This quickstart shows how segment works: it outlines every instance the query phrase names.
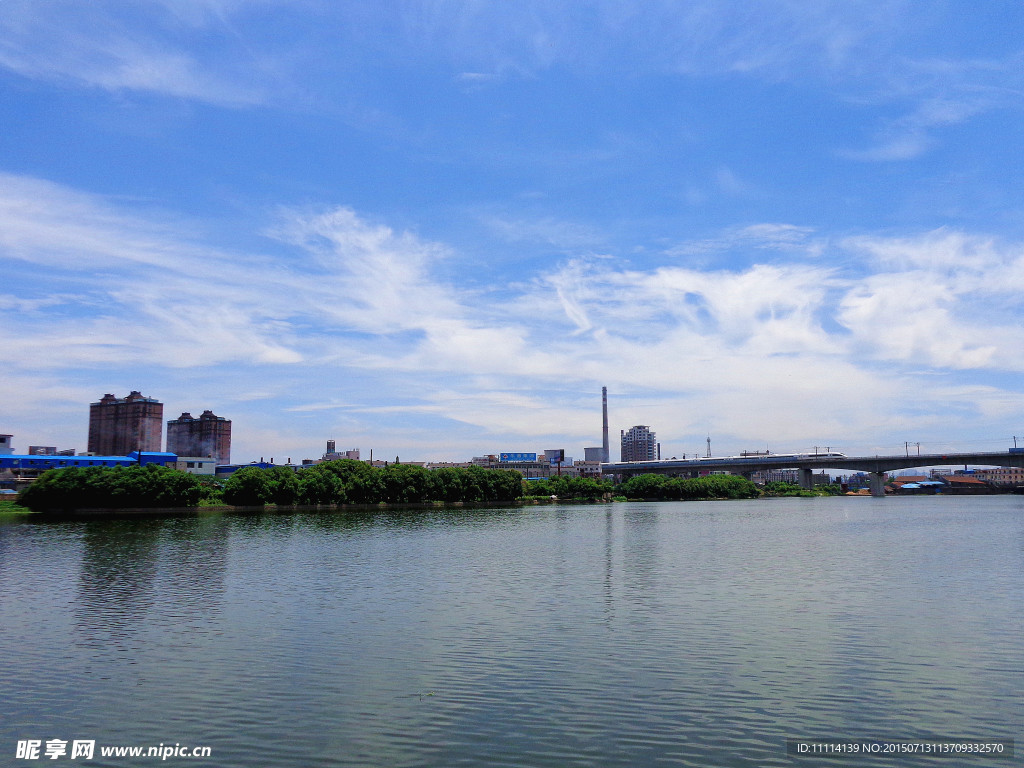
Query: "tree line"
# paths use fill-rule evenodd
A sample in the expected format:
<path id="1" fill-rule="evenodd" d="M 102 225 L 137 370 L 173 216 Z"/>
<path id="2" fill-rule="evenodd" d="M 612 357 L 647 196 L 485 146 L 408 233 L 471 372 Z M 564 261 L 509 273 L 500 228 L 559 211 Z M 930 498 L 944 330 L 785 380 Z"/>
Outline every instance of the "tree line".
<path id="1" fill-rule="evenodd" d="M 165 508 L 197 506 L 204 492 L 203 484 L 196 476 L 171 468 L 151 464 L 146 466 L 86 467 L 70 467 L 45 471 L 19 497 L 19 504 L 35 511 L 87 509 Z"/>
<path id="2" fill-rule="evenodd" d="M 19 503 L 35 511 L 89 509 L 168 508 L 197 506 L 201 500 L 235 506 L 288 505 L 318 505 L 432 502 L 512 502 L 523 495 L 522 479 L 518 472 L 477 467 L 426 469 L 417 466 L 397 464 L 379 467 L 348 459 L 312 465 L 297 472 L 285 467 L 245 467 L 232 474 L 223 484 L 170 468 L 155 465 L 122 467 L 75 467 L 50 470 L 44 473 L 19 496 Z"/>
<path id="3" fill-rule="evenodd" d="M 595 500 L 607 497 L 675 500 L 756 498 L 763 493 L 753 482 L 734 475 L 712 475 L 695 478 L 672 478 L 656 474 L 637 475 L 616 486 L 606 480 L 568 476 L 526 481 L 516 471 L 475 467 L 447 467 L 428 470 L 419 466 L 394 464 L 379 468 L 360 461 L 346 459 L 311 465 L 297 472 L 285 467 L 242 467 L 222 483 L 165 467 L 154 465 L 127 467 L 75 467 L 46 471 L 20 495 L 19 503 L 35 511 L 52 510 L 192 507 L 201 503 L 222 503 L 234 506 L 289 505 L 309 506 L 351 504 L 446 502 L 510 502 L 525 497 L 555 497 L 561 499 Z M 784 490 L 780 487 L 767 490 L 777 493 Z"/>
<path id="4" fill-rule="evenodd" d="M 658 474 L 651 473 L 631 477 L 618 486 L 617 493 L 632 498 L 671 500 L 732 499 L 746 499 L 759 497 L 762 493 L 753 482 L 742 477 L 733 475 L 708 475 L 695 478 L 672 478 Z"/>
<path id="5" fill-rule="evenodd" d="M 283 467 L 268 468 L 245 467 L 232 474 L 223 485 L 223 501 L 234 506 L 250 506 L 270 503 L 280 505 L 311 505 L 441 502 L 511 502 L 522 496 L 522 478 L 516 471 L 475 467 L 446 467 L 430 470 L 418 466 L 398 464 L 378 467 L 357 460 L 343 459 L 309 466 L 298 473 Z"/>

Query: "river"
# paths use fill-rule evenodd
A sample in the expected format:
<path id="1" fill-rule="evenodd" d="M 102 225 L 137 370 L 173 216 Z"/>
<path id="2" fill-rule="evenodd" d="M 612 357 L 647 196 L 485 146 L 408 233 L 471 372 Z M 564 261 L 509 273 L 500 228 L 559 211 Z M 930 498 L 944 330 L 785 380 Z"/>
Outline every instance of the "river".
<path id="1" fill-rule="evenodd" d="M 165 764 L 226 767 L 329 766 L 804 766 L 1011 765 L 1021 759 L 858 756 L 833 759 L 786 756 L 786 738 L 1021 740 L 1024 716 L 1024 496 L 777 499 L 738 502 L 630 503 L 467 510 L 120 519 L 53 523 L 0 522 L 0 642 L 5 660 L 0 682 L 0 765 L 146 765 L 155 758 L 100 756 L 102 746 L 209 748 L 207 758 L 170 757 Z M 71 743 L 95 741 L 94 760 L 70 759 Z M 68 753 L 48 760 L 43 751 L 52 740 L 68 741 Z M 32 740 L 40 742 L 40 760 L 15 759 Z"/>

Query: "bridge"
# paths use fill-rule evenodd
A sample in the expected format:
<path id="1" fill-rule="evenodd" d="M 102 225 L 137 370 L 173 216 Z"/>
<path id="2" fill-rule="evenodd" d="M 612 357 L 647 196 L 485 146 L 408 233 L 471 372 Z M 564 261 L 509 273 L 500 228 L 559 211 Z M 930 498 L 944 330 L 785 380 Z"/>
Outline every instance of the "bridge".
<path id="1" fill-rule="evenodd" d="M 851 470 L 869 473 L 872 496 L 884 496 L 884 484 L 887 473 L 894 470 L 931 466 L 966 466 L 970 465 L 1012 467 L 1024 467 L 1024 448 L 1000 452 L 983 452 L 903 455 L 847 456 L 835 453 L 821 454 L 794 454 L 760 455 L 607 463 L 601 465 L 602 473 L 628 477 L 641 474 L 653 473 L 679 477 L 687 477 L 711 471 L 723 471 L 747 477 L 760 470 L 797 469 L 801 487 L 812 488 L 814 470 Z"/>

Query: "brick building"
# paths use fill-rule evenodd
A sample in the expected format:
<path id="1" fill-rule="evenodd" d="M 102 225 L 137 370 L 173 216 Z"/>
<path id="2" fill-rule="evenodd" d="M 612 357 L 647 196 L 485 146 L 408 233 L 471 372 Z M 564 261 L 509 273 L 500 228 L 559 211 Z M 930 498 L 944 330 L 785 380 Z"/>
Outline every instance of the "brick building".
<path id="1" fill-rule="evenodd" d="M 212 457 L 217 465 L 230 465 L 231 421 L 217 416 L 210 410 L 205 410 L 197 419 L 187 412 L 183 413 L 178 419 L 167 421 L 167 451 L 181 456 L 192 457 Z"/>
<path id="2" fill-rule="evenodd" d="M 89 453 L 104 456 L 124 456 L 133 451 L 159 452 L 161 448 L 163 417 L 163 404 L 155 399 L 146 397 L 133 390 L 126 398 L 118 398 L 108 393 L 98 402 L 90 404 L 88 443 L 87 449 Z"/>

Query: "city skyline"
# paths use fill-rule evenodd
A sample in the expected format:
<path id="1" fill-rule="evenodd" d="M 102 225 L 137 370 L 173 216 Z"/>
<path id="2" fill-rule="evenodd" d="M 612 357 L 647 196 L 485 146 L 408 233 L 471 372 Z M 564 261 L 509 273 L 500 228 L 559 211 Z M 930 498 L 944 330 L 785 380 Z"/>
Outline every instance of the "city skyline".
<path id="1" fill-rule="evenodd" d="M 201 404 L 233 419 L 232 458 L 243 463 L 263 455 L 318 456 L 326 439 L 376 455 L 440 460 L 559 446 L 574 455 L 602 443 L 601 386 L 607 386 L 611 431 L 651 424 L 666 456 L 701 453 L 709 433 L 720 456 L 747 450 L 800 451 L 823 445 L 850 454 L 897 453 L 908 441 L 926 451 L 1010 446 L 1024 424 L 1021 288 L 1024 283 L 1024 183 L 1019 168 L 1024 9 L 1014 4 L 839 2 L 816 5 L 730 0 L 665 3 L 377 4 L 262 3 L 198 0 L 140 5 L 13 0 L 0 6 L 0 274 L 0 316 L 4 329 L 0 429 L 21 443 L 85 449 L 89 404 L 101 392 L 151 392 L 174 415 Z"/>

